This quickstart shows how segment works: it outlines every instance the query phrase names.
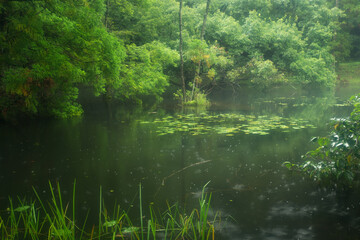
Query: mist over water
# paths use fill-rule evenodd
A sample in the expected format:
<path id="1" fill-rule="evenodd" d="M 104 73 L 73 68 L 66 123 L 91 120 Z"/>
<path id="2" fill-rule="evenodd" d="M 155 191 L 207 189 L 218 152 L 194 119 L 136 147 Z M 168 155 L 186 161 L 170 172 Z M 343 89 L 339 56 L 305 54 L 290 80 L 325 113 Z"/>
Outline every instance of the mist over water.
<path id="1" fill-rule="evenodd" d="M 216 228 L 223 239 L 357 239 L 360 234 L 360 202 L 359 193 L 355 188 L 352 192 L 341 193 L 319 188 L 310 181 L 290 172 L 281 166 L 284 161 L 301 162 L 301 156 L 314 147 L 309 141 L 314 136 L 325 135 L 330 128 L 326 125 L 332 117 L 344 117 L 352 110 L 344 101 L 357 90 L 352 87 L 353 92 L 342 90 L 343 96 L 336 93 L 306 96 L 294 90 L 279 90 L 267 95 L 246 90 L 236 96 L 230 91 L 215 93 L 211 96 L 215 104 L 208 109 L 188 109 L 158 108 L 150 110 L 126 109 L 119 106 L 112 106 L 110 115 L 104 105 L 85 109 L 87 113 L 82 118 L 67 120 L 49 120 L 31 121 L 15 125 L 0 125 L 0 211 L 6 209 L 9 197 L 33 196 L 32 185 L 45 199 L 49 193 L 48 181 L 59 182 L 65 198 L 71 198 L 74 179 L 76 179 L 76 196 L 78 215 L 83 216 L 90 210 L 90 223 L 92 217 L 96 220 L 99 201 L 99 187 L 102 186 L 105 201 L 109 208 L 116 202 L 125 209 L 129 209 L 130 215 L 138 216 L 138 185 L 142 183 L 144 207 L 153 202 L 160 209 L 166 209 L 166 201 L 179 204 L 188 209 L 198 206 L 198 198 L 204 185 L 210 181 L 206 192 L 212 192 L 212 215 L 220 213 L 222 222 Z"/>

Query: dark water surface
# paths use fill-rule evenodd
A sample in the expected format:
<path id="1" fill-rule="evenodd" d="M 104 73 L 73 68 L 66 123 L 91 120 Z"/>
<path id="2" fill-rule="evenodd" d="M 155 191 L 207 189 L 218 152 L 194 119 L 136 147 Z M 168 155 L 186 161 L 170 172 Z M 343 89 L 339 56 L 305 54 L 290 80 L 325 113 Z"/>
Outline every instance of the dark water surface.
<path id="1" fill-rule="evenodd" d="M 360 239 L 360 196 L 358 190 L 339 193 L 319 188 L 303 177 L 289 173 L 281 164 L 285 161 L 301 162 L 301 156 L 314 146 L 308 141 L 312 136 L 325 135 L 329 128 L 326 124 L 333 117 L 342 117 L 348 115 L 352 108 L 343 105 L 345 99 L 356 92 L 356 88 L 350 88 L 319 96 L 308 96 L 289 90 L 280 90 L 269 95 L 257 94 L 246 91 L 234 96 L 231 91 L 211 95 L 216 104 L 206 110 L 179 110 L 164 108 L 144 111 L 114 106 L 110 114 L 103 105 L 85 108 L 87 113 L 82 118 L 69 120 L 52 120 L 30 121 L 13 125 L 0 125 L 0 211 L 8 208 L 8 196 L 33 196 L 32 185 L 45 199 L 49 193 L 48 181 L 59 182 L 63 191 L 64 198 L 71 196 L 74 178 L 76 182 L 78 216 L 85 215 L 90 208 L 90 218 L 96 222 L 99 200 L 99 186 L 103 188 L 105 202 L 111 205 L 116 201 L 125 209 L 130 209 L 130 213 L 138 217 L 138 186 L 141 181 L 145 206 L 152 202 L 160 208 L 165 208 L 166 201 L 173 203 L 177 202 L 190 209 L 196 206 L 202 187 L 210 181 L 207 191 L 212 193 L 212 216 L 217 212 L 221 213 L 222 225 L 217 229 L 223 239 Z M 274 116 L 292 119 L 301 119 L 316 127 L 297 127 L 291 126 L 287 129 L 269 129 L 266 135 L 256 134 L 240 131 L 229 134 L 211 131 L 196 136 L 188 130 L 161 135 L 159 129 L 164 123 L 157 121 L 170 116 L 179 116 L 192 116 L 197 121 L 202 116 L 213 116 L 234 114 L 247 117 Z M 228 129 L 233 122 L 216 122 L 199 124 L 214 126 L 218 129 L 223 125 Z M 171 174 L 195 163 L 200 163 L 175 174 Z"/>

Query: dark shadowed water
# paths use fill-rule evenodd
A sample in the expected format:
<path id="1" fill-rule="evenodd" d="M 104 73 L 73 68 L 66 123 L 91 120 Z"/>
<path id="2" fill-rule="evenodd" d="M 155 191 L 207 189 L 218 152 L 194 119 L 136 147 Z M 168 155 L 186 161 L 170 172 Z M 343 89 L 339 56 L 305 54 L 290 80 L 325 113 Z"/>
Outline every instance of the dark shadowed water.
<path id="1" fill-rule="evenodd" d="M 301 176 L 292 174 L 281 166 L 284 161 L 300 162 L 302 154 L 314 147 L 309 141 L 314 136 L 326 134 L 330 127 L 326 125 L 332 117 L 342 117 L 349 114 L 351 107 L 345 106 L 343 102 L 360 88 L 347 87 L 334 93 L 305 95 L 294 90 L 279 90 L 267 95 L 244 90 L 236 95 L 229 91 L 211 95 L 215 104 L 206 110 L 184 110 L 165 107 L 145 111 L 113 106 L 110 115 L 106 106 L 99 103 L 95 106 L 85 106 L 86 113 L 82 118 L 69 120 L 47 120 L 22 122 L 15 125 L 0 125 L 0 211 L 8 208 L 8 196 L 33 196 L 32 185 L 45 199 L 49 193 L 48 181 L 59 182 L 63 191 L 64 198 L 71 196 L 73 183 L 76 178 L 76 193 L 78 215 L 85 215 L 90 208 L 90 219 L 97 219 L 99 199 L 99 187 L 102 186 L 105 202 L 111 206 L 116 201 L 125 209 L 129 209 L 131 214 L 138 217 L 138 186 L 142 183 L 144 206 L 153 203 L 164 210 L 166 201 L 173 203 L 178 202 L 189 209 L 197 206 L 202 187 L 210 181 L 207 191 L 212 193 L 212 216 L 218 211 L 221 215 L 222 224 L 217 227 L 222 239 L 360 239 L 360 195 L 357 189 L 345 193 L 322 189 Z M 273 122 L 281 118 L 282 123 Z M 172 126 L 173 121 L 180 122 Z M 182 122 L 188 122 L 185 127 Z"/>

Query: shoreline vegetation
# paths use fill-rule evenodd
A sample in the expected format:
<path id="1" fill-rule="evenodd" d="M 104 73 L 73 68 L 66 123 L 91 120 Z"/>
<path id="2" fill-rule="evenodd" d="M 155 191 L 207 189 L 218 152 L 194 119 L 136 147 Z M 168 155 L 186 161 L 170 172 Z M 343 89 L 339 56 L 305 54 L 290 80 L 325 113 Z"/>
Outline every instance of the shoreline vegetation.
<path id="1" fill-rule="evenodd" d="M 359 122 L 360 120 L 360 100 L 359 95 L 354 95 L 348 100 L 349 104 L 353 107 L 352 112 L 346 118 L 333 118 L 330 124 L 331 128 L 327 136 L 317 136 L 310 139 L 315 145 L 314 149 L 307 152 L 303 157 L 302 162 L 284 162 L 284 166 L 290 170 L 298 172 L 308 177 L 318 184 L 327 187 L 340 190 L 348 190 L 359 186 L 360 174 L 360 156 L 359 152 L 360 128 Z M 340 84 L 356 83 L 360 83 L 360 61 L 352 61 L 354 62 L 342 63 L 338 66 L 338 80 Z"/>
<path id="2" fill-rule="evenodd" d="M 303 156 L 302 162 L 285 162 L 282 164 L 290 170 L 298 172 L 308 177 L 318 184 L 329 188 L 340 190 L 347 190 L 358 187 L 360 182 L 360 149 L 359 145 L 360 135 L 360 99 L 359 95 L 354 95 L 347 101 L 353 108 L 351 112 L 348 116 L 341 118 L 332 118 L 329 124 L 330 130 L 327 136 L 317 136 L 310 139 L 315 145 L 314 149 L 309 151 Z M 352 68 L 358 72 L 360 70 L 355 67 L 360 63 L 350 63 L 339 66 L 345 69 Z M 354 80 L 358 82 L 359 76 L 347 76 L 345 81 L 350 82 Z"/>
<path id="3" fill-rule="evenodd" d="M 141 184 L 139 184 L 139 219 L 130 219 L 128 212 L 121 209 L 119 205 L 115 206 L 112 211 L 108 211 L 104 203 L 101 186 L 99 197 L 99 217 L 97 223 L 88 223 L 89 211 L 83 222 L 78 222 L 76 215 L 76 180 L 73 186 L 73 194 L 71 202 L 65 203 L 63 200 L 59 183 L 54 186 L 49 182 L 49 186 L 52 198 L 48 201 L 41 199 L 35 189 L 33 188 L 37 200 L 29 201 L 19 199 L 16 201 L 9 197 L 9 206 L 4 212 L 1 208 L 0 223 L 0 240 L 27 239 L 35 240 L 48 239 L 70 240 L 95 239 L 132 239 L 136 240 L 175 239 L 187 239 L 196 240 L 215 239 L 215 225 L 220 218 L 216 213 L 213 219 L 209 217 L 211 194 L 204 193 L 209 182 L 203 186 L 199 204 L 199 209 L 194 209 L 188 214 L 182 212 L 177 204 L 173 205 L 168 204 L 166 212 L 160 213 L 155 210 L 154 206 L 150 204 L 149 209 L 149 217 L 145 217 L 145 212 L 142 205 Z M 89 229 L 88 230 L 88 226 L 93 226 Z"/>
<path id="4" fill-rule="evenodd" d="M 180 105 L 209 105 L 207 96 L 212 90 L 226 87 L 236 88 L 246 85 L 260 91 L 266 91 L 279 85 L 288 84 L 299 89 L 333 89 L 336 82 L 335 70 L 337 63 L 360 58 L 359 2 L 355 0 L 334 1 L 330 0 L 305 1 L 301 0 L 268 1 L 260 0 L 186 0 L 127 0 L 59 1 L 51 0 L 46 1 L 0 1 L 0 56 L 0 118 L 7 120 L 32 117 L 69 118 L 82 115 L 84 110 L 78 99 L 82 88 L 91 88 L 93 98 L 101 96 L 109 106 L 113 102 L 136 105 L 155 105 L 160 102 L 174 100 L 174 94 Z"/>

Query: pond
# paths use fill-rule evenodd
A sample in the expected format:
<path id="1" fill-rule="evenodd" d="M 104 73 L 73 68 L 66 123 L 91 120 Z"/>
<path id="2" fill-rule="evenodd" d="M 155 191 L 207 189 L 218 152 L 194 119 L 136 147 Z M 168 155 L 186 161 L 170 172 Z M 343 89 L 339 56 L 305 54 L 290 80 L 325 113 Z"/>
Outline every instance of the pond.
<path id="1" fill-rule="evenodd" d="M 269 94 L 255 93 L 245 89 L 236 95 L 229 89 L 210 95 L 215 103 L 207 109 L 175 109 L 167 106 L 150 110 L 130 109 L 114 105 L 110 112 L 100 102 L 85 106 L 86 113 L 82 118 L 67 120 L 47 120 L 22 122 L 15 125 L 0 125 L 0 210 L 4 211 L 8 204 L 8 196 L 33 197 L 32 185 L 41 196 L 48 197 L 49 191 L 48 181 L 60 183 L 64 198 L 71 198 L 73 182 L 76 178 L 77 215 L 84 216 L 90 210 L 90 219 L 96 219 L 99 202 L 99 189 L 101 185 L 106 204 L 111 206 L 116 202 L 134 216 L 138 216 L 138 189 L 141 182 L 144 207 L 152 203 L 160 209 L 166 209 L 166 202 L 179 204 L 188 209 L 198 207 L 198 200 L 203 186 L 210 181 L 205 191 L 212 194 L 211 215 L 220 214 L 222 223 L 216 227 L 220 239 L 355 239 L 360 236 L 360 197 L 358 189 L 344 193 L 320 188 L 301 176 L 288 172 L 281 164 L 286 161 L 301 162 L 301 156 L 314 147 L 309 140 L 314 136 L 325 135 L 329 128 L 326 124 L 334 117 L 347 116 L 351 110 L 345 100 L 352 94 L 360 92 L 360 87 L 346 86 L 333 93 L 305 95 L 294 89 L 279 89 Z"/>

